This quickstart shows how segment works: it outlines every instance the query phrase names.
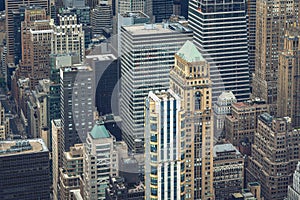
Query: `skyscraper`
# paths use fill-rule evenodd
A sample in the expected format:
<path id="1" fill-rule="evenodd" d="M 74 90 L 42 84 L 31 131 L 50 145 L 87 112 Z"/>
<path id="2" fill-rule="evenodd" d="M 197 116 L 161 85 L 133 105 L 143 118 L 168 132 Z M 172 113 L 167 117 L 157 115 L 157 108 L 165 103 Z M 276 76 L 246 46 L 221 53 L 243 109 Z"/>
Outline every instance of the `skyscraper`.
<path id="1" fill-rule="evenodd" d="M 216 100 L 223 90 L 232 91 L 238 101 L 248 100 L 250 93 L 249 75 L 248 56 L 247 26 L 246 11 L 246 1 L 231 0 L 226 2 L 214 0 L 213 1 L 203 0 L 189 0 L 189 26 L 194 32 L 194 41 L 199 50 L 210 64 L 210 74 L 213 84 L 213 100 Z"/>
<path id="2" fill-rule="evenodd" d="M 291 117 L 292 123 L 294 127 L 300 127 L 300 40 L 299 42 L 300 36 L 300 31 L 299 27 L 297 28 L 289 28 L 286 32 L 284 38 L 284 49 L 279 53 L 278 88 L 277 114 L 277 115 L 281 117 L 287 116 Z"/>
<path id="3" fill-rule="evenodd" d="M 100 35 L 104 33 L 104 29 L 111 28 L 112 28 L 112 6 L 106 3 L 100 3 L 102 4 L 98 4 L 91 12 L 91 20 L 92 30 L 93 36 L 98 35 Z"/>
<path id="4" fill-rule="evenodd" d="M 51 53 L 54 54 L 78 54 L 81 62 L 84 60 L 85 52 L 84 36 L 84 32 L 82 28 L 82 24 L 77 23 L 77 19 L 76 15 L 70 15 L 68 16 L 59 16 L 59 25 L 53 27 L 53 40 L 51 48 Z"/>
<path id="5" fill-rule="evenodd" d="M 60 174 L 59 172 L 59 168 L 62 167 L 62 158 L 64 150 L 64 139 L 62 133 L 62 126 L 61 121 L 60 119 L 56 119 L 51 121 L 52 139 L 52 174 L 53 178 L 52 182 L 53 186 L 53 199 L 55 200 L 59 199 L 59 178 Z"/>
<path id="6" fill-rule="evenodd" d="M 191 30 L 178 24 L 149 24 L 147 25 L 143 25 L 123 26 L 121 30 L 122 38 L 121 42 L 122 46 L 121 53 L 121 74 L 122 78 L 121 83 L 121 116 L 123 120 L 122 129 L 124 132 L 123 137 L 130 149 L 133 149 L 135 139 L 144 139 L 144 98 L 148 95 L 149 91 L 162 90 L 167 90 L 169 87 L 169 77 L 170 69 L 174 64 L 174 55 L 187 40 L 192 39 L 192 34 Z"/>
<path id="7" fill-rule="evenodd" d="M 37 85 L 39 80 L 49 78 L 50 72 L 50 62 L 51 46 L 53 31 L 51 25 L 51 21 L 47 19 L 46 13 L 44 9 L 36 8 L 30 9 L 25 9 L 24 20 L 21 25 L 22 53 L 22 59 L 20 63 L 20 69 L 21 76 L 30 78 L 30 86 L 32 90 Z"/>
<path id="8" fill-rule="evenodd" d="M 151 91 L 146 99 L 145 130 L 145 200 L 162 199 L 175 199 L 173 200 L 185 199 L 185 173 L 186 169 L 185 164 L 185 124 L 184 111 L 182 108 L 180 97 L 171 90 L 154 93 Z"/>
<path id="9" fill-rule="evenodd" d="M 91 131 L 88 135 L 86 141 L 86 145 L 84 149 L 84 175 L 83 173 L 84 190 L 83 195 L 85 200 L 95 199 L 96 200 L 105 200 L 105 191 L 108 186 L 109 182 L 109 176 L 114 177 L 118 175 L 117 167 L 118 163 L 117 151 L 115 149 L 115 139 L 109 132 L 105 127 L 103 122 L 97 121 L 95 125 Z"/>
<path id="10" fill-rule="evenodd" d="M 14 63 L 14 28 L 13 11 L 17 11 L 18 10 L 20 5 L 25 5 L 23 4 L 30 5 L 35 5 L 45 9 L 48 14 L 49 10 L 49 1 L 47 0 L 5 0 L 6 20 L 7 43 L 7 62 L 10 63 Z"/>
<path id="11" fill-rule="evenodd" d="M 182 104 L 186 113 L 186 169 L 186 195 L 185 199 L 195 199 L 210 200 L 214 199 L 213 184 L 213 123 L 212 100 L 212 83 L 210 77 L 210 67 L 207 61 L 203 57 L 196 47 L 191 41 L 187 41 L 175 55 L 175 64 L 171 71 L 171 75 L 170 88 L 182 98 Z"/>
<path id="12" fill-rule="evenodd" d="M 298 162 L 297 167 L 293 175 L 293 184 L 289 186 L 288 187 L 288 191 L 287 200 L 296 200 L 300 199 L 300 184 L 299 186 L 300 178 L 300 162 Z"/>
<path id="13" fill-rule="evenodd" d="M 145 12 L 150 18 L 152 23 L 160 23 L 164 21 L 162 20 L 168 20 L 173 13 L 173 0 L 145 0 Z"/>
<path id="14" fill-rule="evenodd" d="M 292 182 L 292 175 L 300 158 L 299 146 L 300 130 L 298 129 L 293 129 L 291 125 L 290 118 L 287 117 L 283 118 L 274 118 L 267 113 L 264 113 L 259 117 L 257 130 L 254 137 L 254 143 L 252 146 L 251 156 L 249 157 L 246 176 L 248 182 L 253 182 L 255 181 L 260 182 L 262 196 L 266 199 L 281 200 L 287 197 L 288 187 Z"/>
<path id="15" fill-rule="evenodd" d="M 253 77 L 253 89 L 252 94 L 254 97 L 258 97 L 266 101 L 270 106 L 270 111 L 271 115 L 276 115 L 277 98 L 278 62 L 278 58 L 279 52 L 283 47 L 283 41 L 282 37 L 286 28 L 288 23 L 292 23 L 296 18 L 296 12 L 294 8 L 294 1 L 277 1 L 261 0 L 257 0 L 256 21 L 256 38 L 255 69 L 255 73 Z"/>
<path id="16" fill-rule="evenodd" d="M 61 108 L 62 132 L 64 139 L 64 151 L 68 151 L 71 146 L 78 143 L 82 143 L 86 138 L 87 133 L 93 128 L 92 123 L 94 119 L 93 113 L 94 111 L 94 102 L 93 104 L 94 87 L 93 72 L 91 67 L 83 64 L 75 64 L 75 65 L 63 67 L 60 68 L 60 86 L 61 102 L 60 104 Z"/>
<path id="17" fill-rule="evenodd" d="M 50 200 L 50 181 L 49 156 L 49 152 L 43 140 L 39 139 L 30 139 L 32 140 L 20 141 L 0 141 L 0 169 L 1 167 L 0 176 L 0 196 L 2 200 L 28 200 L 37 199 Z"/>

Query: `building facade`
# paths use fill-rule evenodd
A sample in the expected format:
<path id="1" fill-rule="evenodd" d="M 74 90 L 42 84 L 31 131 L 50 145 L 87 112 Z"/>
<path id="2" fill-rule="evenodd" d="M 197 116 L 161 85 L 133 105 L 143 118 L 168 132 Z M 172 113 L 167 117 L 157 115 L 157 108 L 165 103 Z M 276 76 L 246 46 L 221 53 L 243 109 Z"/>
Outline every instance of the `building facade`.
<path id="1" fill-rule="evenodd" d="M 84 152 L 83 148 L 84 148 L 83 144 L 75 144 L 74 146 L 70 147 L 70 151 L 66 152 L 63 153 L 62 160 L 62 166 L 59 170 L 59 195 L 60 199 L 68 200 L 72 200 L 71 195 L 71 190 L 80 189 L 80 185 L 83 175 L 83 152 Z"/>
<path id="2" fill-rule="evenodd" d="M 85 41 L 84 32 L 82 28 L 82 24 L 77 23 L 77 16 L 75 15 L 68 15 L 63 16 L 59 16 L 59 25 L 55 26 L 53 26 L 53 38 L 51 48 L 51 53 L 54 54 L 78 54 L 81 62 L 84 60 L 85 54 Z"/>
<path id="3" fill-rule="evenodd" d="M 148 97 L 146 98 L 145 131 L 145 200 L 156 199 L 172 199 L 181 200 L 185 199 L 185 170 L 186 172 L 185 163 L 185 123 L 184 112 L 182 108 L 180 97 L 171 90 L 163 91 L 156 93 L 150 91 Z"/>
<path id="4" fill-rule="evenodd" d="M 215 145 L 213 153 L 214 153 L 214 182 L 215 200 L 230 199 L 231 194 L 236 193 L 240 191 L 244 188 L 244 160 L 243 156 L 232 144 L 228 143 L 229 144 L 223 144 Z"/>
<path id="5" fill-rule="evenodd" d="M 60 67 L 60 95 L 61 117 L 63 130 L 64 144 L 64 151 L 68 151 L 71 146 L 78 143 L 82 143 L 82 141 L 85 141 L 87 134 L 93 127 L 92 123 L 94 119 L 94 101 L 93 97 L 94 93 L 94 88 L 93 71 L 91 67 L 87 65 L 81 64 L 75 64 L 71 66 Z"/>
<path id="6" fill-rule="evenodd" d="M 191 0 L 189 3 L 189 26 L 194 32 L 194 41 L 200 51 L 210 64 L 210 74 L 213 84 L 213 98 L 215 102 L 222 91 L 232 91 L 238 101 L 244 101 L 249 99 L 250 91 L 249 77 L 248 54 L 246 7 L 246 1 L 229 1 L 227 4 L 216 0 L 212 1 L 200 0 Z"/>
<path id="7" fill-rule="evenodd" d="M 222 133 L 224 132 L 225 116 L 231 113 L 231 106 L 232 104 L 237 102 L 237 100 L 234 95 L 231 91 L 227 92 L 228 91 L 225 91 L 221 93 L 221 94 L 218 98 L 217 102 L 214 105 L 214 137 L 217 138 L 221 137 L 224 135 Z"/>
<path id="8" fill-rule="evenodd" d="M 108 186 L 110 177 L 118 176 L 117 165 L 118 167 L 118 156 L 117 152 L 114 148 L 115 139 L 107 130 L 102 122 L 97 121 L 91 132 L 87 135 L 86 145 L 84 149 L 84 158 L 83 165 L 84 169 L 83 180 L 83 198 L 86 200 L 94 199 L 97 200 L 105 200 L 105 191 Z"/>
<path id="9" fill-rule="evenodd" d="M 150 18 L 152 23 L 160 23 L 164 21 L 169 19 L 173 13 L 173 0 L 145 0 L 145 12 Z"/>
<path id="10" fill-rule="evenodd" d="M 283 200 L 287 195 L 288 187 L 292 182 L 292 175 L 296 168 L 297 164 L 300 159 L 299 154 L 299 143 L 300 129 L 292 129 L 290 118 L 287 117 L 283 118 L 274 118 L 267 113 L 265 113 L 259 116 L 257 130 L 254 137 L 254 142 L 252 145 L 251 156 L 249 157 L 246 175 L 248 182 L 261 182 L 261 194 L 266 199 Z"/>
<path id="11" fill-rule="evenodd" d="M 149 91 L 162 90 L 166 90 L 170 87 L 169 78 L 170 69 L 174 64 L 174 55 L 187 40 L 192 39 L 192 33 L 190 29 L 187 29 L 178 24 L 149 24 L 147 25 L 143 25 L 123 26 L 121 30 L 122 39 L 121 42 L 121 74 L 122 78 L 121 83 L 121 116 L 123 121 L 122 128 L 124 132 L 123 137 L 130 149 L 134 149 L 134 139 L 144 139 L 144 98 L 148 95 Z"/>
<path id="12" fill-rule="evenodd" d="M 211 200 L 214 198 L 213 187 L 213 125 L 212 100 L 212 84 L 209 71 L 210 69 L 209 65 L 202 55 L 191 41 L 187 41 L 175 55 L 175 65 L 172 67 L 170 75 L 171 79 L 170 84 L 171 89 L 182 98 L 182 106 L 186 113 L 186 185 L 186 195 L 185 199 L 200 199 Z"/>
<path id="13" fill-rule="evenodd" d="M 27 0 L 25 3 L 24 0 L 5 0 L 6 20 L 7 49 L 7 63 L 14 63 L 15 58 L 14 49 L 14 44 L 15 40 L 14 35 L 14 27 L 15 23 L 13 19 L 13 11 L 17 11 L 19 8 L 19 6 L 24 5 L 24 3 L 28 5 L 35 5 L 45 9 L 47 14 L 49 11 L 49 1 L 47 0 L 42 0 L 38 1 L 34 0 Z"/>
<path id="14" fill-rule="evenodd" d="M 268 112 L 269 106 L 263 101 L 257 100 L 253 100 L 253 101 L 234 103 L 232 106 L 231 114 L 227 115 L 225 118 L 225 138 L 229 140 L 233 145 L 238 146 L 242 140 L 243 141 L 246 137 L 250 143 L 254 143 L 254 135 L 257 128 L 257 120 L 260 114 L 267 112 Z"/>
<path id="15" fill-rule="evenodd" d="M 43 140 L 39 139 L 29 139 L 31 140 L 15 141 L 0 141 L 0 165 L 1 169 L 0 176 L 0 193 L 1 199 L 6 200 L 14 200 L 25 199 L 23 200 L 41 199 L 50 200 L 50 188 L 51 184 L 50 181 L 49 156 L 49 152 Z"/>
<path id="16" fill-rule="evenodd" d="M 299 80 L 300 74 L 300 41 L 299 43 L 300 35 L 300 31 L 299 27 L 297 28 L 291 28 L 287 30 L 284 36 L 284 47 L 283 51 L 279 53 L 279 66 L 278 73 L 279 71 L 278 84 L 278 89 L 277 112 L 278 116 L 282 117 L 287 116 L 291 117 L 293 127 L 300 127 L 300 78 Z"/>
<path id="17" fill-rule="evenodd" d="M 299 185 L 300 181 L 300 162 L 298 162 L 297 167 L 293 175 L 293 184 L 288 186 L 288 189 L 287 200 L 299 200 L 300 198 L 300 183 Z"/>
<path id="18" fill-rule="evenodd" d="M 52 182 L 53 186 L 53 199 L 56 200 L 60 199 L 59 196 L 59 178 L 60 174 L 59 170 L 62 166 L 62 158 L 64 150 L 64 139 L 62 133 L 62 124 L 60 119 L 56 119 L 51 121 L 52 129 L 51 127 L 52 134 L 51 132 L 52 138 L 52 178 L 53 178 Z"/>
<path id="19" fill-rule="evenodd" d="M 277 97 L 277 93 L 278 67 L 278 62 L 279 50 L 283 48 L 283 42 L 282 37 L 284 34 L 284 30 L 286 30 L 288 23 L 292 23 L 296 18 L 296 11 L 294 8 L 294 1 L 287 1 L 281 2 L 279 1 L 257 0 L 256 19 L 256 41 L 255 64 L 255 73 L 253 77 L 253 89 L 252 94 L 254 97 L 258 97 L 266 101 L 270 106 L 270 112 L 272 115 L 276 115 Z M 296 2 L 295 5 L 297 7 Z"/>

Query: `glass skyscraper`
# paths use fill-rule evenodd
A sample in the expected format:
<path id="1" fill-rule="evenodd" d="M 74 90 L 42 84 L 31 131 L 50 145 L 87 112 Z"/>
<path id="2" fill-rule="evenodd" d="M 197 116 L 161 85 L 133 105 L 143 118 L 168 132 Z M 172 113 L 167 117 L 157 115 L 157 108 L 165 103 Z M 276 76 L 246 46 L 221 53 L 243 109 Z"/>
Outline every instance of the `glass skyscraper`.
<path id="1" fill-rule="evenodd" d="M 210 74 L 213 84 L 213 100 L 216 100 L 219 95 L 225 90 L 233 92 L 238 101 L 243 101 L 248 99 L 250 94 L 249 74 L 248 55 L 247 29 L 246 6 L 246 0 L 190 0 L 189 5 L 189 26 L 194 32 L 194 41 L 206 59 L 210 64 Z"/>

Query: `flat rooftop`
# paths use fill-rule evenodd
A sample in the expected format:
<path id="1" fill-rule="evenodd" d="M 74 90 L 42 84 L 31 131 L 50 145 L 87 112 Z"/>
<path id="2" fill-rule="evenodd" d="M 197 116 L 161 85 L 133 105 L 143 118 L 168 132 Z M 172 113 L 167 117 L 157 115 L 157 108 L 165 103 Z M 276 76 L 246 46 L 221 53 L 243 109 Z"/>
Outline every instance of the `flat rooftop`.
<path id="1" fill-rule="evenodd" d="M 0 157 L 17 155 L 22 154 L 28 154 L 32 153 L 45 152 L 49 151 L 46 145 L 42 139 L 29 139 L 27 140 L 20 140 L 4 141 L 0 141 Z"/>
<path id="2" fill-rule="evenodd" d="M 240 152 L 230 143 L 226 143 L 228 144 L 223 144 L 215 145 L 213 148 L 213 155 L 214 157 L 218 157 L 218 155 L 216 154 L 220 153 L 231 152 L 235 152 L 236 154 L 240 154 Z"/>
<path id="3" fill-rule="evenodd" d="M 158 34 L 165 33 L 184 32 L 192 32 L 192 30 L 181 25 L 182 24 L 176 23 L 166 23 L 164 24 L 151 24 L 137 25 L 123 26 L 124 29 L 134 35 L 142 35 L 153 34 L 157 33 Z"/>

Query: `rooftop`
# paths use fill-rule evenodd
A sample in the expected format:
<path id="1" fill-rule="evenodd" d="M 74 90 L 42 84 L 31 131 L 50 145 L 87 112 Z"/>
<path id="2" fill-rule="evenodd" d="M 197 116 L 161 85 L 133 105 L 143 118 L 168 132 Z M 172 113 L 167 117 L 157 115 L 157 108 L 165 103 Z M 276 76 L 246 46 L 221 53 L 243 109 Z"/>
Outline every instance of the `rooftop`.
<path id="1" fill-rule="evenodd" d="M 109 138 L 112 136 L 110 134 L 104 125 L 104 123 L 100 121 L 97 121 L 90 134 L 91 135 L 93 139 Z"/>
<path id="2" fill-rule="evenodd" d="M 194 44 L 190 41 L 186 41 L 186 42 L 177 53 L 178 57 L 179 56 L 188 62 L 192 62 L 205 61 L 205 60 L 202 55 L 198 50 Z"/>
<path id="3" fill-rule="evenodd" d="M 165 33 L 184 32 L 192 32 L 192 30 L 181 25 L 182 24 L 176 23 L 170 23 L 172 24 L 167 23 L 164 23 L 160 24 L 153 24 L 135 25 L 123 26 L 124 29 L 134 35 L 138 35 L 157 34 Z"/>
<path id="4" fill-rule="evenodd" d="M 217 154 L 221 153 L 230 152 L 234 152 L 234 150 L 236 154 L 240 154 L 240 152 L 230 143 L 226 143 L 228 144 L 223 144 L 215 145 L 213 148 L 213 156 L 215 157 L 219 156 Z"/>
<path id="5" fill-rule="evenodd" d="M 48 149 L 46 145 L 42 139 L 28 139 L 30 140 L 26 140 L 6 141 L 1 141 L 0 144 L 0 157 L 16 155 L 23 154 L 28 154 L 33 153 L 44 152 L 48 151 Z"/>

